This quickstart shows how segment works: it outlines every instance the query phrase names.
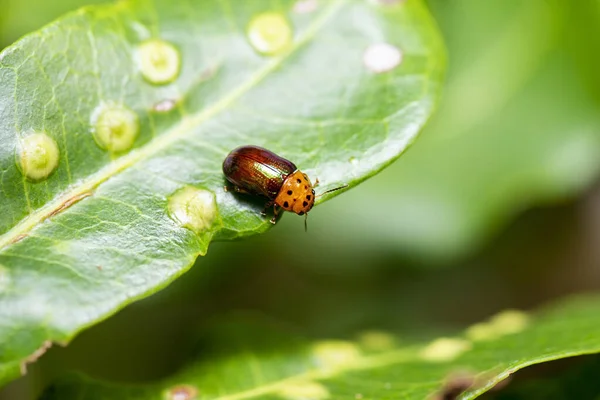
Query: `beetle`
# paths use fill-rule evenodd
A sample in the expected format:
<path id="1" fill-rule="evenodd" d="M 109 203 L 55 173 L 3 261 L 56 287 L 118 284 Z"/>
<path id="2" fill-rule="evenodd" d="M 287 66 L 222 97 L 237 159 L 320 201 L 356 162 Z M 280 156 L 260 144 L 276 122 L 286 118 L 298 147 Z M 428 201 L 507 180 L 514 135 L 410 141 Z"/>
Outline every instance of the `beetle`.
<path id="1" fill-rule="evenodd" d="M 298 169 L 294 163 L 262 147 L 251 145 L 245 145 L 232 150 L 224 160 L 222 168 L 226 179 L 233 184 L 235 192 L 262 196 L 268 199 L 262 214 L 266 215 L 268 208 L 273 207 L 273 216 L 269 222 L 276 224 L 280 209 L 301 215 L 305 215 L 305 230 L 307 213 L 313 208 L 316 197 L 314 187 L 318 186 L 318 179 L 312 184 L 307 175 Z M 345 185 L 319 194 L 318 196 L 349 186 Z"/>

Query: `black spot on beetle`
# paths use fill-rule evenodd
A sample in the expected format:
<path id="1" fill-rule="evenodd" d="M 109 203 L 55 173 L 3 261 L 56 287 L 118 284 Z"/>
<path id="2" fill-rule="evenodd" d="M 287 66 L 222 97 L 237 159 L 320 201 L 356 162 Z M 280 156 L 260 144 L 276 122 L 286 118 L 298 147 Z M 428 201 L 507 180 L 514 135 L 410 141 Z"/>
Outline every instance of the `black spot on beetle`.
<path id="1" fill-rule="evenodd" d="M 305 208 L 308 204 L 308 202 L 306 201 L 305 202 L 304 200 L 303 205 Z"/>
<path id="2" fill-rule="evenodd" d="M 299 184 L 302 182 L 301 179 L 298 178 L 297 181 L 298 185 Z"/>
<path id="3" fill-rule="evenodd" d="M 301 216 L 302 215 L 304 215 L 304 211 L 301 211 L 297 214 Z"/>
<path id="4" fill-rule="evenodd" d="M 289 206 L 289 204 L 286 200 L 283 205 L 285 207 L 283 208 L 288 208 Z"/>
<path id="5" fill-rule="evenodd" d="M 306 184 L 304 187 L 307 191 L 308 187 Z"/>
<path id="6" fill-rule="evenodd" d="M 292 195 L 293 193 L 293 191 L 292 190 L 288 190 L 287 193 L 288 195 Z"/>
<path id="7" fill-rule="evenodd" d="M 307 195 L 306 198 L 307 200 L 311 200 L 311 195 Z"/>

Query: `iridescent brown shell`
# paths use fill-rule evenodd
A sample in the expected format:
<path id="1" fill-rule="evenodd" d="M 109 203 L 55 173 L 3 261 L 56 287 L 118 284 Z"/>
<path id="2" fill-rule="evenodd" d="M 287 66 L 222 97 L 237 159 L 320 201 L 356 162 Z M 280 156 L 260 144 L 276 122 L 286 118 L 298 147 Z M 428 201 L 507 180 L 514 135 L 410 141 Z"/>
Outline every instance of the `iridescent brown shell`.
<path id="1" fill-rule="evenodd" d="M 307 175 L 298 170 L 294 164 L 288 160 L 279 156 L 268 150 L 257 146 L 243 146 L 235 149 L 225 158 L 223 165 L 223 171 L 228 181 L 235 185 L 236 191 L 265 196 L 270 201 L 265 208 L 274 206 L 275 218 L 278 213 L 278 207 L 288 211 L 294 212 L 299 215 L 304 215 L 313 207 L 315 200 L 315 192 L 312 184 Z"/>
<path id="2" fill-rule="evenodd" d="M 261 195 L 271 200 L 275 199 L 279 193 L 286 178 L 298 169 L 293 163 L 286 159 L 281 157 L 270 151 L 257 146 L 242 146 L 231 151 L 224 161 L 223 166 L 223 171 L 226 179 L 240 189 L 251 194 Z"/>

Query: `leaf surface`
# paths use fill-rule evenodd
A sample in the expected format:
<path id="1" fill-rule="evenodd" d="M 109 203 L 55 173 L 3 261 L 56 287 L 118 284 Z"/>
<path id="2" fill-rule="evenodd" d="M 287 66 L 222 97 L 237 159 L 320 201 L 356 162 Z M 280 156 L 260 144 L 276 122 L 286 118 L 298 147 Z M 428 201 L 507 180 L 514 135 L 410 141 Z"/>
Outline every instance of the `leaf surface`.
<path id="1" fill-rule="evenodd" d="M 221 348 L 222 352 L 215 354 L 203 352 L 183 370 L 159 384 L 135 385 L 109 384 L 78 376 L 65 379 L 49 387 L 45 394 L 44 400 L 76 398 L 95 399 L 162 399 L 180 391 L 197 394 L 197 399 L 239 400 L 244 399 L 334 399 L 347 400 L 438 399 L 447 390 L 465 385 L 461 400 L 472 399 L 489 390 L 518 370 L 531 365 L 552 360 L 600 351 L 600 298 L 596 296 L 581 296 L 565 300 L 532 314 L 509 309 L 469 327 L 455 336 L 432 338 L 427 341 L 415 341 L 385 332 L 363 332 L 354 340 L 322 340 L 318 341 L 294 340 L 268 324 L 229 323 L 214 332 L 213 342 L 202 341 L 212 349 Z"/>
<path id="2" fill-rule="evenodd" d="M 237 238 L 264 231 L 271 225 L 260 214 L 264 201 L 225 192 L 221 164 L 230 150 L 242 144 L 261 145 L 292 161 L 311 177 L 320 179 L 320 191 L 346 183 L 351 187 L 382 169 L 408 147 L 432 111 L 445 65 L 440 36 L 422 0 L 391 4 L 358 0 L 251 2 L 139 0 L 82 9 L 32 34 L 0 53 L 0 271 L 0 384 L 14 378 L 54 342 L 66 343 L 80 330 L 115 312 L 130 302 L 153 293 L 186 271 L 198 256 L 206 253 L 210 240 Z M 291 40 L 273 54 L 261 54 L 252 47 L 247 32 L 264 12 L 275 16 L 291 29 Z M 371 46 L 385 44 L 400 52 L 399 65 L 384 73 L 379 70 L 389 64 L 390 50 L 367 53 Z M 33 134 L 44 144 L 29 148 Z M 39 167 L 42 173 L 34 176 L 29 172 Z"/>

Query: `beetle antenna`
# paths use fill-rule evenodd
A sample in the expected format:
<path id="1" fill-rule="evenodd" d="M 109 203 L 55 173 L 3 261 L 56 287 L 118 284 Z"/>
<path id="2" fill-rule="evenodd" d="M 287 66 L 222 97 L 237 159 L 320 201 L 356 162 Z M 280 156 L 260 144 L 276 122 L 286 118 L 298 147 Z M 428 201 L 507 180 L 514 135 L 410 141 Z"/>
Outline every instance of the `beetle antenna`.
<path id="1" fill-rule="evenodd" d="M 345 184 L 345 185 L 335 188 L 328 190 L 317 195 L 314 197 L 320 197 L 324 195 L 325 194 L 336 191 L 342 189 L 347 188 L 348 186 L 348 184 Z"/>

